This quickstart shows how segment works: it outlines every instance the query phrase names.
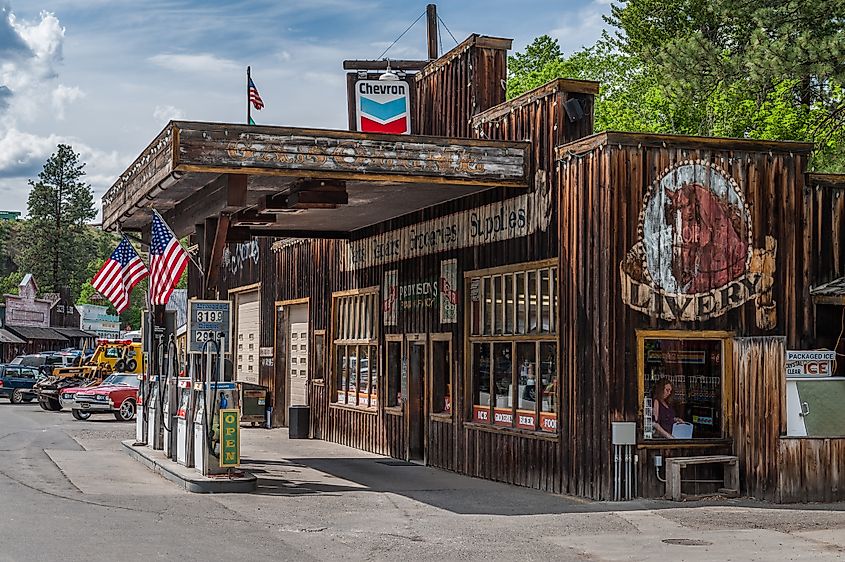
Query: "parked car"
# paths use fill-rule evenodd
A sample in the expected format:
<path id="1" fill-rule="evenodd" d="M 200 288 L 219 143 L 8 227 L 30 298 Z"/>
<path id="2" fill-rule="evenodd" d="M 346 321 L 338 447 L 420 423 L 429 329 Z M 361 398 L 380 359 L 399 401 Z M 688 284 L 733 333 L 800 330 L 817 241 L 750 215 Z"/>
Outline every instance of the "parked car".
<path id="1" fill-rule="evenodd" d="M 37 368 L 43 375 L 50 376 L 54 368 L 78 366 L 81 362 L 81 352 L 42 352 L 38 353 L 19 356 L 12 360 L 11 364 L 20 365 Z"/>
<path id="2" fill-rule="evenodd" d="M 0 397 L 5 397 L 9 399 L 11 403 L 16 404 L 23 402 L 30 402 L 35 399 L 35 395 L 32 389 L 35 383 L 43 377 L 37 368 L 21 365 L 9 365 L 0 365 Z"/>
<path id="3" fill-rule="evenodd" d="M 137 406 L 140 381 L 136 373 L 115 373 L 105 378 L 99 386 L 74 387 L 62 389 L 61 394 L 62 405 L 71 407 L 73 417 L 78 420 L 87 420 L 94 413 L 112 413 L 118 421 L 130 421 L 135 417 Z"/>

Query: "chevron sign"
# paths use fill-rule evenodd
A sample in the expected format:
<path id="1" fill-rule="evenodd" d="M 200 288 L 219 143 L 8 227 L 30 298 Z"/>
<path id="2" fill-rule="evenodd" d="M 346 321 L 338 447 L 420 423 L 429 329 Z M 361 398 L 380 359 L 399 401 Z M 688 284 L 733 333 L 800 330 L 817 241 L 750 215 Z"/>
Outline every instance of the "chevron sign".
<path id="1" fill-rule="evenodd" d="M 409 86 L 405 81 L 397 80 L 391 81 L 361 80 L 355 83 L 357 118 L 357 127 L 359 132 L 367 132 L 401 134 L 410 134 L 409 103 Z"/>

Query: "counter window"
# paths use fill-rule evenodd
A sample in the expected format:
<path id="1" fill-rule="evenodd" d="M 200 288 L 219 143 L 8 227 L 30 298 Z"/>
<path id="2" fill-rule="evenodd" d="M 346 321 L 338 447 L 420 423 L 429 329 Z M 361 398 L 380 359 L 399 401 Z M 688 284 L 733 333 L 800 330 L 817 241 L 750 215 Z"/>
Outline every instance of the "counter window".
<path id="1" fill-rule="evenodd" d="M 485 271 L 483 275 L 467 274 L 468 293 L 470 300 L 470 372 L 472 376 L 472 422 L 519 429 L 557 432 L 558 352 L 556 337 L 557 266 L 546 263 L 519 269 L 513 267 Z"/>
<path id="2" fill-rule="evenodd" d="M 704 339 L 691 336 L 673 337 L 670 332 L 663 337 L 638 337 L 641 380 L 643 419 L 643 435 L 645 439 L 678 439 L 721 438 L 723 434 L 723 396 L 725 364 L 724 339 Z"/>
<path id="3" fill-rule="evenodd" d="M 334 328 L 335 338 L 333 342 L 335 399 L 336 403 L 368 408 L 378 406 L 378 335 L 376 329 L 378 322 L 378 296 L 377 287 L 352 294 L 336 295 L 334 299 Z"/>

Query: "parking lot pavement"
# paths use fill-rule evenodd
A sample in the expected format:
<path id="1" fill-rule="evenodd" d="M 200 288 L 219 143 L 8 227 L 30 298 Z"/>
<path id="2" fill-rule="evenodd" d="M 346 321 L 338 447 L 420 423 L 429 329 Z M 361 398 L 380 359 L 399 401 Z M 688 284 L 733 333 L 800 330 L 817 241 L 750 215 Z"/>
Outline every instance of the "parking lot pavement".
<path id="1" fill-rule="evenodd" d="M 120 440 L 133 437 L 134 425 L 107 420 L 74 421 L 68 413 L 46 413 L 30 406 L 0 406 L 0 521 L 1 560 L 71 559 L 110 560 L 116 550 L 144 558 L 207 559 L 212 556 L 309 560 L 655 560 L 845 560 L 845 513 L 842 506 L 774 506 L 744 499 L 679 504 L 651 501 L 606 503 L 548 494 L 402 462 L 321 441 L 288 439 L 286 431 L 243 428 L 242 464 L 261 479 L 256 494 L 191 495 L 130 460 L 120 449 Z M 67 547 L 84 536 L 86 552 L 78 557 Z"/>

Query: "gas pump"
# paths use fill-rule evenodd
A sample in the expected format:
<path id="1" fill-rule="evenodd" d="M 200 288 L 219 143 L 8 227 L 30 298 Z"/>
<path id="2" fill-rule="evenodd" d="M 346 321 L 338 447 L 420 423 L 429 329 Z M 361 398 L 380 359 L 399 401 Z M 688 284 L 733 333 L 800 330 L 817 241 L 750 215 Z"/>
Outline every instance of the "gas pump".
<path id="1" fill-rule="evenodd" d="M 163 449 L 162 421 L 161 412 L 159 405 L 160 399 L 159 400 L 160 392 L 159 375 L 150 374 L 148 400 L 146 400 L 148 416 L 147 425 L 147 445 L 154 450 L 159 450 Z"/>
<path id="2" fill-rule="evenodd" d="M 177 457 L 177 434 L 176 423 L 179 400 L 178 379 L 179 367 L 178 351 L 174 337 L 171 333 L 167 346 L 167 352 L 165 356 L 166 368 L 162 371 L 163 379 L 162 391 L 159 395 L 161 401 L 160 405 L 162 414 L 162 427 L 164 432 L 163 441 L 164 452 L 167 457 L 175 461 Z"/>
<path id="3" fill-rule="evenodd" d="M 224 381 L 226 371 L 225 366 L 225 353 L 221 352 L 225 347 L 225 340 L 221 338 L 220 342 L 209 341 L 204 344 L 200 362 L 204 367 L 201 381 L 194 383 L 194 397 L 195 401 L 194 418 L 194 465 L 204 475 L 225 474 L 231 467 L 222 465 L 220 460 L 221 436 L 220 411 L 230 409 L 239 409 L 240 399 L 237 384 L 232 381 Z M 239 433 L 239 427 L 234 430 Z"/>
<path id="4" fill-rule="evenodd" d="M 147 422 L 148 412 L 146 402 L 147 397 L 148 375 L 145 369 L 138 377 L 140 381 L 138 392 L 138 409 L 136 415 L 136 432 L 135 437 L 136 441 L 135 445 L 146 444 L 147 432 Z"/>
<path id="5" fill-rule="evenodd" d="M 178 378 L 179 405 L 176 414 L 177 441 L 176 458 L 177 462 L 187 467 L 193 467 L 193 399 L 192 381 L 190 377 Z"/>

